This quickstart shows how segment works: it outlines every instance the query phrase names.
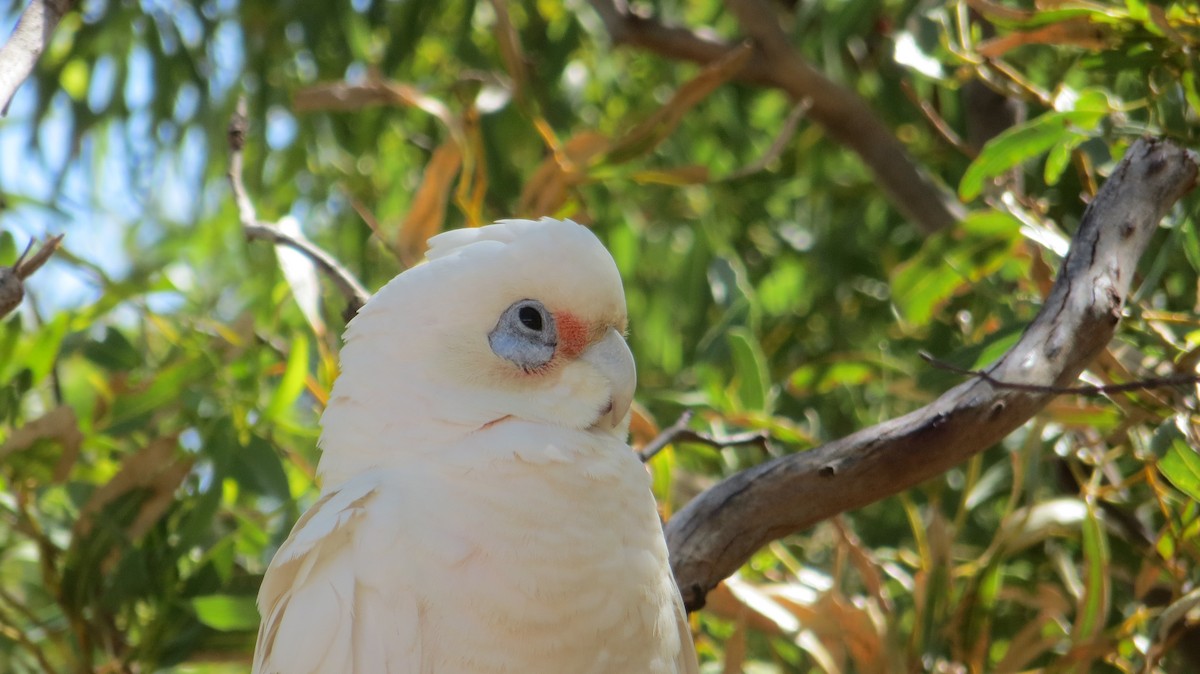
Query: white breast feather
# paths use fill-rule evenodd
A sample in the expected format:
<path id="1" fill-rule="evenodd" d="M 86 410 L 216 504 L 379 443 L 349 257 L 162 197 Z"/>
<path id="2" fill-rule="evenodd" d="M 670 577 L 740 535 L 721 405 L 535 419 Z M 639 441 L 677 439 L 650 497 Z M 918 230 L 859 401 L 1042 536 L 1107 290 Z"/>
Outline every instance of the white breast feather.
<path id="1" fill-rule="evenodd" d="M 530 425 L 513 422 L 473 435 L 465 445 L 440 454 L 441 460 L 359 477 L 328 493 L 299 521 L 267 573 L 258 601 L 264 618 L 254 664 L 255 674 L 563 674 L 695 674 L 698 670 L 684 611 L 667 567 L 665 544 L 649 492 L 649 476 L 626 445 L 585 432 L 547 429 L 546 442 L 529 447 Z"/>

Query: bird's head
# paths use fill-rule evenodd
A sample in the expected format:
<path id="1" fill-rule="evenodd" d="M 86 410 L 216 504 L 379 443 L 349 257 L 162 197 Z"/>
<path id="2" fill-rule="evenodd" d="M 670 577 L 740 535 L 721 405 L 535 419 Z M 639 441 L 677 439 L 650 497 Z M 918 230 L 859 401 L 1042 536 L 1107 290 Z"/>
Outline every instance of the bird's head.
<path id="1" fill-rule="evenodd" d="M 342 369 L 323 420 L 326 455 L 335 434 L 356 436 L 359 440 L 391 436 L 411 442 L 453 438 L 513 419 L 624 437 L 635 384 L 634 362 L 622 336 L 627 320 L 621 280 L 613 259 L 590 230 L 575 223 L 544 218 L 538 221 L 511 220 L 480 228 L 450 231 L 431 238 L 426 262 L 400 274 L 377 293 L 349 325 L 342 354 Z"/>

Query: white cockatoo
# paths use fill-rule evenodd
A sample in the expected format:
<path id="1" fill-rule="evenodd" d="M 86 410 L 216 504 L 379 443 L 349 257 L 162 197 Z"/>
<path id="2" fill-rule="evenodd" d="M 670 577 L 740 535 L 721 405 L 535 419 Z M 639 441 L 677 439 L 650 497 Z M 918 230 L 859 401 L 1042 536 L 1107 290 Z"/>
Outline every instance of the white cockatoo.
<path id="1" fill-rule="evenodd" d="M 322 419 L 321 497 L 299 520 L 266 572 L 257 603 L 263 617 L 253 662 L 257 674 L 676 674 L 697 672 L 697 661 L 682 604 L 673 580 L 647 472 L 625 441 L 636 371 L 623 337 L 627 310 L 615 262 L 588 228 L 569 221 L 504 221 L 486 227 L 445 232 L 431 239 L 426 262 L 399 274 L 366 304 L 346 330 L 341 373 Z"/>

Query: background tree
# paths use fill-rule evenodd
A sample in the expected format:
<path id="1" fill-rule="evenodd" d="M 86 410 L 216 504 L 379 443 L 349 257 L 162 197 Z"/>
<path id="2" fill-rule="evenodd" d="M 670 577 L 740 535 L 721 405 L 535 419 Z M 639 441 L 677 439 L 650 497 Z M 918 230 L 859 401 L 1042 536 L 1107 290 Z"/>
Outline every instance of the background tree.
<path id="1" fill-rule="evenodd" d="M 0 124 L 0 260 L 29 292 L 0 328 L 0 671 L 245 671 L 258 618 L 252 600 L 269 557 L 314 494 L 316 421 L 336 372 L 338 340 L 348 304 L 414 262 L 430 233 L 511 216 L 561 215 L 592 224 L 611 249 L 625 278 L 641 387 L 634 436 L 640 447 L 690 409 L 687 430 L 648 462 L 667 516 L 718 480 L 915 410 L 970 376 L 929 366 L 920 351 L 972 370 L 1008 351 L 1042 306 L 1086 206 L 1137 137 L 1147 133 L 1194 147 L 1200 101 L 1196 81 L 1200 12 L 1146 3 L 812 2 L 505 3 L 500 1 L 297 3 L 235 0 L 186 3 L 56 2 L 7 4 L 8 26 L 31 7 L 44 10 L 0 52 L 0 95 L 22 80 L 20 56 L 52 35 Z M 1004 441 L 908 491 L 769 543 L 703 599 L 696 626 L 705 671 L 1188 671 L 1198 665 L 1200 471 L 1195 384 L 1085 396 L 1036 393 L 1038 414 Z M 1193 373 L 1200 354 L 1195 195 L 1171 206 L 1192 178 L 1176 173 L 1175 191 L 1123 193 L 1116 203 L 1159 204 L 1117 337 L 1088 366 L 1085 383 L 1104 385 Z M 62 248 L 38 272 L 15 262 L 29 239 L 63 232 Z M 240 204 L 229 186 L 231 118 L 245 187 Z M 1189 159 L 1177 152 L 1162 166 L 1185 171 Z"/>

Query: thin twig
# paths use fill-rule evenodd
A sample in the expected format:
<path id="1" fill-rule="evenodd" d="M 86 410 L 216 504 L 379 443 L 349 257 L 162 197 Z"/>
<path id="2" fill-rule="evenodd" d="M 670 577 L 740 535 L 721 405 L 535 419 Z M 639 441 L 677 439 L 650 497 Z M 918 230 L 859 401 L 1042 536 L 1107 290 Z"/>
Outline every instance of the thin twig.
<path id="1" fill-rule="evenodd" d="M 26 279 L 43 266 L 59 247 L 65 235 L 59 234 L 48 239 L 32 257 L 26 258 L 32 248 L 34 242 L 32 240 L 13 267 L 14 273 L 22 280 Z"/>
<path id="2" fill-rule="evenodd" d="M 32 0 L 23 12 L 11 36 L 0 50 L 0 116 L 6 115 L 15 92 L 34 70 L 41 55 L 49 45 L 55 28 L 65 13 L 71 9 L 74 3 L 69 0 Z"/>
<path id="3" fill-rule="evenodd" d="M 1179 386 L 1200 383 L 1200 375 L 1177 375 L 1149 378 L 1121 384 L 1076 386 L 1070 387 L 1046 386 L 1005 381 L 997 379 L 984 370 L 973 370 L 959 367 L 947 362 L 940 360 L 925 352 L 919 352 L 919 356 L 935 368 L 980 379 L 997 388 L 1037 393 L 1064 395 L 1098 396 Z"/>
<path id="4" fill-rule="evenodd" d="M 35 241 L 31 239 L 25 250 L 17 260 L 12 267 L 0 267 L 0 319 L 6 315 L 18 306 L 24 297 L 24 288 L 23 281 L 43 266 L 59 247 L 63 238 L 61 234 L 50 238 L 30 257 Z"/>
<path id="5" fill-rule="evenodd" d="M 242 152 L 247 132 L 247 119 L 244 99 L 239 101 L 237 109 L 229 124 L 228 139 L 231 152 L 228 173 L 228 177 L 244 233 L 249 240 L 266 240 L 278 245 L 286 245 L 304 254 L 324 273 L 329 276 L 347 301 L 347 308 L 342 315 L 347 320 L 351 319 L 369 298 L 370 294 L 354 276 L 331 255 L 305 238 L 293 236 L 283 231 L 274 224 L 258 220 L 255 209 L 244 185 Z"/>
<path id="6" fill-rule="evenodd" d="M 757 173 L 765 169 L 768 164 L 780 156 L 795 135 L 800 122 L 812 107 L 812 99 L 805 98 L 793 107 L 779 132 L 766 152 L 757 160 L 729 174 L 724 180 L 734 180 Z"/>
<path id="7" fill-rule="evenodd" d="M 771 453 L 768 434 L 761 431 L 744 432 L 719 438 L 689 428 L 688 424 L 694 415 L 694 411 L 686 410 L 674 424 L 663 430 L 637 453 L 644 464 L 664 449 L 667 445 L 677 442 L 690 442 L 703 444 L 720 449 L 732 446 L 750 444 L 760 445 L 766 452 Z"/>
<path id="8" fill-rule="evenodd" d="M 977 156 L 977 152 L 969 145 L 951 128 L 947 122 L 928 101 L 921 99 L 910 83 L 902 80 L 900 84 L 903 93 L 921 112 L 926 120 L 940 137 L 958 151 L 968 158 L 973 159 Z"/>

